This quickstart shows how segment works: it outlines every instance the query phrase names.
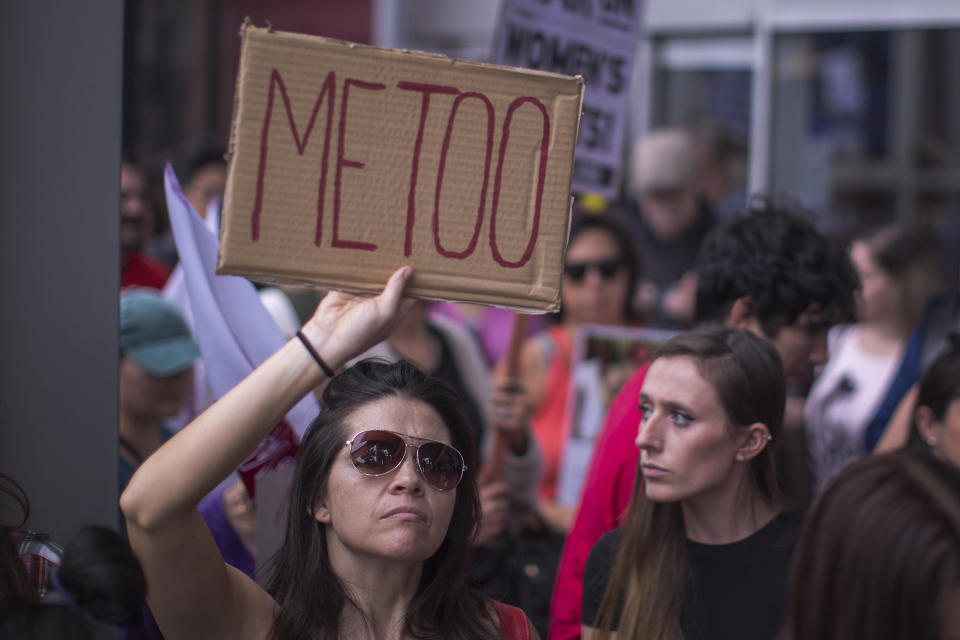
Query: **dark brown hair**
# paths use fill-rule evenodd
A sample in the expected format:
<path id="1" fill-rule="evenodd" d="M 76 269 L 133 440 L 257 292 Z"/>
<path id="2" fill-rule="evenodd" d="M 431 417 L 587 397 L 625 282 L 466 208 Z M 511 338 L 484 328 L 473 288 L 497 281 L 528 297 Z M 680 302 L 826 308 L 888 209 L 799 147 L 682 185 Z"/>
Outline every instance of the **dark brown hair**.
<path id="1" fill-rule="evenodd" d="M 643 489 L 643 475 L 638 469 L 620 548 L 598 615 L 597 626 L 603 639 L 615 630 L 619 638 L 670 639 L 681 637 L 680 623 L 686 565 L 684 525 L 680 503 L 659 503 L 647 498 Z M 770 344 L 749 332 L 725 327 L 699 329 L 677 336 L 663 345 L 654 358 L 693 357 L 700 374 L 715 390 L 732 430 L 758 423 L 766 425 L 775 443 L 779 441 L 786 397 L 784 375 L 779 355 Z M 773 446 L 768 446 L 750 462 L 752 488 L 771 505 L 779 500 Z M 620 622 L 614 630 L 614 621 L 621 610 Z"/>
<path id="2" fill-rule="evenodd" d="M 787 640 L 845 640 L 858 637 L 873 640 L 941 640 L 943 614 L 960 582 L 960 471 L 931 457 L 898 453 L 864 458 L 845 467 L 829 484 L 809 514 L 794 559 L 787 618 Z"/>
<path id="3" fill-rule="evenodd" d="M 480 513 L 477 479 L 476 445 L 455 391 L 442 380 L 428 376 L 404 360 L 391 364 L 375 360 L 363 360 L 332 379 L 322 394 L 322 411 L 311 426 L 299 449 L 289 508 L 285 542 L 271 562 L 269 591 L 282 608 L 272 632 L 275 640 L 340 638 L 339 618 L 344 606 L 355 606 L 331 567 L 323 526 L 314 519 L 315 505 L 323 492 L 336 455 L 344 447 L 346 420 L 360 407 L 389 396 L 421 401 L 435 410 L 449 429 L 453 446 L 463 454 L 467 467 L 456 493 L 455 506 L 446 535 L 437 552 L 424 563 L 419 585 L 406 617 L 406 632 L 416 638 L 444 640 L 483 640 L 497 637 L 484 600 L 466 587 L 469 554 Z"/>
<path id="4" fill-rule="evenodd" d="M 905 448 L 909 451 L 917 453 L 921 452 L 932 453 L 930 446 L 923 438 L 915 419 L 916 408 L 923 406 L 929 408 L 935 421 L 943 422 L 950 405 L 955 400 L 960 399 L 960 336 L 954 334 L 949 337 L 947 345 L 928 367 L 920 380 L 911 423 L 910 431 Z"/>

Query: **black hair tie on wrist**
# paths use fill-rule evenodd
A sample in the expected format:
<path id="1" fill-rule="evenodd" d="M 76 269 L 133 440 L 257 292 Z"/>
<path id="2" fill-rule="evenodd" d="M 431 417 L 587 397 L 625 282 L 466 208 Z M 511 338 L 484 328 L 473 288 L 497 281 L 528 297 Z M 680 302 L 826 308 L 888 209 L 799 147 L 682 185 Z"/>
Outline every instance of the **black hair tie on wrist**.
<path id="1" fill-rule="evenodd" d="M 302 343 L 306 349 L 324 373 L 329 378 L 333 378 L 335 375 L 334 371 L 329 367 L 310 343 L 300 330 L 297 330 L 296 336 Z"/>

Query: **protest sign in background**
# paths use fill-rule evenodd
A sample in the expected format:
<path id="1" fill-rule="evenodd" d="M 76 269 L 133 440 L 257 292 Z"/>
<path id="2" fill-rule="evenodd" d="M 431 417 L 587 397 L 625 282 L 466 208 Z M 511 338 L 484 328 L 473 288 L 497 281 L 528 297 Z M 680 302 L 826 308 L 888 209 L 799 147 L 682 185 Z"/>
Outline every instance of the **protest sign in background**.
<path id="1" fill-rule="evenodd" d="M 558 476 L 557 502 L 575 508 L 579 503 L 581 491 L 596 440 L 610 405 L 622 386 L 639 367 L 651 359 L 662 344 L 678 333 L 673 331 L 602 325 L 581 325 L 575 339 L 567 406 L 564 423 L 564 450 Z"/>
<path id="2" fill-rule="evenodd" d="M 582 75 L 586 84 L 580 135 L 576 155 L 573 190 L 578 193 L 595 193 L 614 199 L 619 190 L 623 145 L 626 135 L 629 86 L 643 9 L 643 0 L 505 0 L 494 56 L 496 63 L 572 75 Z"/>

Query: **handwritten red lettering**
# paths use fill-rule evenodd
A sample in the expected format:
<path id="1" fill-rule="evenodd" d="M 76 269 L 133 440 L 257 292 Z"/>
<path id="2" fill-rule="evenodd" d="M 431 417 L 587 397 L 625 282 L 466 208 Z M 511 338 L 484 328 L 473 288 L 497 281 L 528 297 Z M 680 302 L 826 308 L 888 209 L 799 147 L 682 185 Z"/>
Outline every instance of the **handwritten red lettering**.
<path id="1" fill-rule="evenodd" d="M 503 267 L 512 268 L 520 268 L 529 261 L 538 237 L 542 198 L 546 175 L 550 126 L 548 113 L 541 101 L 533 97 L 518 97 L 509 105 L 504 122 L 494 186 L 489 235 L 490 244 L 494 260 Z M 496 220 L 501 183 L 502 171 L 508 143 L 511 120 L 515 111 L 526 103 L 534 104 L 541 112 L 543 123 L 538 174 L 532 226 L 529 239 L 525 250 L 519 260 L 511 262 L 504 258 L 497 247 L 496 236 Z"/>
<path id="2" fill-rule="evenodd" d="M 418 130 L 413 152 L 410 186 L 408 194 L 408 203 L 404 250 L 405 257 L 410 257 L 412 252 L 412 239 L 415 216 L 415 191 L 418 174 L 419 162 L 423 139 L 424 130 L 428 112 L 431 94 L 436 93 L 456 95 L 460 93 L 455 87 L 402 81 L 397 86 L 401 90 L 422 92 L 421 112 Z"/>
<path id="3" fill-rule="evenodd" d="M 378 248 L 376 244 L 352 240 L 343 240 L 339 238 L 339 222 L 342 174 L 343 167 L 362 169 L 366 164 L 345 158 L 345 141 L 347 110 L 349 89 L 353 86 L 370 91 L 378 91 L 385 90 L 386 86 L 381 83 L 371 83 L 352 78 L 345 78 L 343 86 L 339 124 L 338 146 L 337 161 L 334 186 L 334 199 L 333 226 L 331 246 L 369 251 L 374 251 Z"/>
<path id="4" fill-rule="evenodd" d="M 303 155 L 310 137 L 320 107 L 325 97 L 329 92 L 320 179 L 318 187 L 318 209 L 315 242 L 318 247 L 320 243 L 326 178 L 328 167 L 328 156 L 335 95 L 335 74 L 332 70 L 327 75 L 308 122 L 301 141 L 285 85 L 279 72 L 275 67 L 271 72 L 268 93 L 268 100 L 261 135 L 261 143 L 254 206 L 251 218 L 251 232 L 253 242 L 258 240 L 263 197 L 263 189 L 266 170 L 269 131 L 276 88 L 279 88 L 292 134 L 299 155 Z"/>
<path id="5" fill-rule="evenodd" d="M 435 203 L 432 226 L 436 251 L 447 258 L 463 259 L 472 254 L 476 246 L 482 226 L 493 144 L 494 114 L 494 107 L 488 97 L 481 93 L 475 92 L 467 92 L 457 96 L 452 105 L 445 136 L 442 144 L 438 170 L 435 197 Z M 460 252 L 450 251 L 443 247 L 440 240 L 439 225 L 439 209 L 442 184 L 447 154 L 451 140 L 455 117 L 461 102 L 470 98 L 480 99 L 484 104 L 487 112 L 487 138 L 483 176 L 476 221 L 473 235 L 466 249 Z"/>

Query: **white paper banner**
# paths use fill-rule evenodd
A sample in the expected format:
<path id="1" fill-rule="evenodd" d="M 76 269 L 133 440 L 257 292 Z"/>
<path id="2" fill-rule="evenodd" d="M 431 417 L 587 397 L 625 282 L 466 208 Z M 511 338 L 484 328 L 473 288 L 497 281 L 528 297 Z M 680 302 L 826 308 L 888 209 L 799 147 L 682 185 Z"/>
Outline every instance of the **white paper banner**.
<path id="1" fill-rule="evenodd" d="M 178 252 L 189 305 L 188 313 L 192 321 L 194 336 L 201 350 L 205 374 L 211 391 L 217 399 L 235 386 L 286 342 L 286 338 L 262 304 L 255 288 L 248 280 L 239 277 L 215 275 L 219 241 L 215 233 L 195 211 L 181 189 L 170 165 L 165 168 L 165 190 L 171 225 Z M 319 411 L 318 401 L 309 393 L 287 414 L 286 420 L 300 438 Z"/>

